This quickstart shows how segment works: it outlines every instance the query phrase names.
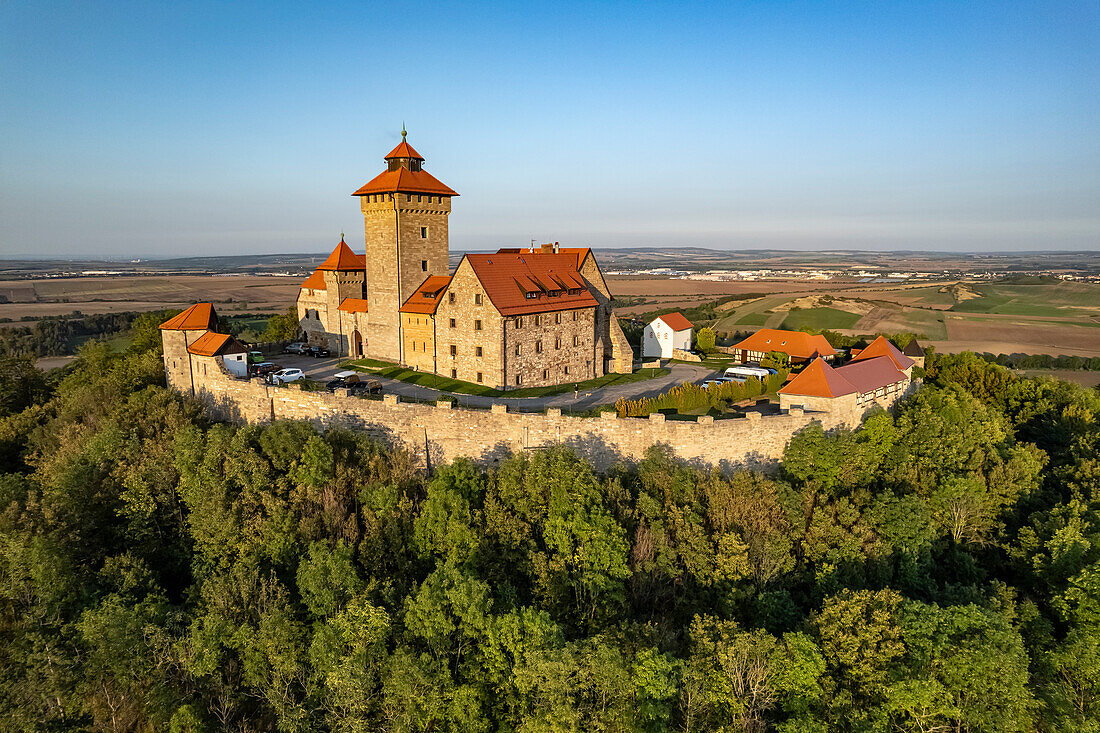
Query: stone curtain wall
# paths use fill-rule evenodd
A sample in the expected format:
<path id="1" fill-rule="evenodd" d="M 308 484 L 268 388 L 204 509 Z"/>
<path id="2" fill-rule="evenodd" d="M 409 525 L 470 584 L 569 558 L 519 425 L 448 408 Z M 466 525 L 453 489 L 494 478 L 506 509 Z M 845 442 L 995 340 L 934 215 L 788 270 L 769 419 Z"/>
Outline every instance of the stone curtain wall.
<path id="1" fill-rule="evenodd" d="M 639 460 L 651 445 L 666 444 L 681 458 L 704 466 L 767 465 L 779 458 L 793 434 L 813 421 L 829 429 L 851 421 L 852 417 L 793 410 L 788 414 L 715 421 L 706 415 L 694 421 L 667 420 L 659 413 L 646 418 L 619 418 L 612 412 L 599 417 L 571 417 L 553 409 L 545 413 L 509 413 L 502 403 L 489 411 L 452 408 L 449 402 L 436 405 L 398 402 L 396 395 L 386 395 L 382 401 L 288 388 L 268 387 L 259 380 L 232 380 L 212 374 L 197 384 L 197 393 L 222 420 L 256 423 L 277 419 L 308 420 L 321 429 L 337 426 L 359 429 L 407 447 L 430 468 L 463 456 L 489 465 L 515 452 L 540 450 L 559 444 L 571 446 L 599 470 L 605 470 L 624 460 Z"/>

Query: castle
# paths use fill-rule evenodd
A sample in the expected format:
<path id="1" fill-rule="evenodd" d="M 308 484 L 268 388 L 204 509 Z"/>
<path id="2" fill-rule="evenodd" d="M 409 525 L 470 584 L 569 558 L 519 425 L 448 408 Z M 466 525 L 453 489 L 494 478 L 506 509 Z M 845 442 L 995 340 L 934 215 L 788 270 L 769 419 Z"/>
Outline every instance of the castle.
<path id="1" fill-rule="evenodd" d="M 423 169 L 424 158 L 408 143 L 403 129 L 401 142 L 385 157 L 386 169 L 352 194 L 359 197 L 364 220 L 365 255 L 356 255 L 342 239 L 329 257 L 302 283 L 296 303 L 300 326 L 309 344 L 323 346 L 339 356 L 369 357 L 499 389 L 509 389 L 584 381 L 610 373 L 631 373 L 634 353 L 612 312 L 610 293 L 596 259 L 589 248 L 563 248 L 555 244 L 463 256 L 452 275 L 449 271 L 448 218 L 456 192 Z"/>

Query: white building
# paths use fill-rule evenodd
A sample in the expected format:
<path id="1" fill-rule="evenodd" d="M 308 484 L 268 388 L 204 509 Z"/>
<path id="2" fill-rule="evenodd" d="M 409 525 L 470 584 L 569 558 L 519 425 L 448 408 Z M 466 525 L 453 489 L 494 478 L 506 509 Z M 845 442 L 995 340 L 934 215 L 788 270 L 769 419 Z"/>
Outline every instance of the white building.
<path id="1" fill-rule="evenodd" d="M 693 326 L 680 312 L 659 316 L 646 326 L 643 332 L 642 345 L 642 352 L 643 358 L 656 358 L 671 359 L 673 355 L 673 348 L 687 351 L 691 349 Z"/>

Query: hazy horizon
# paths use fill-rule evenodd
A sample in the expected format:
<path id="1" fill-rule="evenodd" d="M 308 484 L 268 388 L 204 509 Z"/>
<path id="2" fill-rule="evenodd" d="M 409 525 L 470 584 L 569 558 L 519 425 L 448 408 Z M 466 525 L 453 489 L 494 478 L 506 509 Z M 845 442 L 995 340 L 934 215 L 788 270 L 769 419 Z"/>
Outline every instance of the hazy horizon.
<path id="1" fill-rule="evenodd" d="M 564 4 L 410 6 L 337 4 L 305 10 L 293 5 L 9 4 L 0 8 L 0 258 L 113 259 L 328 252 L 344 230 L 353 249 L 363 250 L 362 216 L 352 192 L 383 169 L 382 157 L 399 141 L 402 121 L 431 173 L 458 191 L 450 221 L 451 249 L 474 251 L 546 241 L 597 248 L 679 246 L 725 250 L 998 252 L 1100 250 L 1100 51 L 1094 41 L 1100 4 L 944 3 L 847 6 Z"/>

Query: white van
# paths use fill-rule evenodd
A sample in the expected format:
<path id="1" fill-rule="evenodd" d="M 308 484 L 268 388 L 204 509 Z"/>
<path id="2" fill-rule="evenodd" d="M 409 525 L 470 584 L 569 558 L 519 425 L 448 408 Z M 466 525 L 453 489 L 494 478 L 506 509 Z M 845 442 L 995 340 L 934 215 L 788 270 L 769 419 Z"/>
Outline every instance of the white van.
<path id="1" fill-rule="evenodd" d="M 772 374 L 769 369 L 758 367 L 749 367 L 744 366 L 740 367 L 734 367 L 728 368 L 724 371 L 725 376 L 742 382 L 751 377 L 755 377 L 760 380 L 764 380 Z"/>

